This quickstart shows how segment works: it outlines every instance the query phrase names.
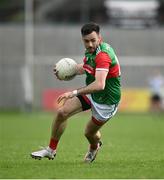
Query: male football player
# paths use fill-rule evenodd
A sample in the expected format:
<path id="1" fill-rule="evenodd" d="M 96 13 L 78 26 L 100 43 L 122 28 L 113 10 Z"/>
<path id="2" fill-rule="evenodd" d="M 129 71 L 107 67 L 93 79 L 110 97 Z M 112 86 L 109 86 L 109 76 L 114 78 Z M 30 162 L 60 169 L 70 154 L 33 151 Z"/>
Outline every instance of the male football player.
<path id="1" fill-rule="evenodd" d="M 89 163 L 95 160 L 97 153 L 99 149 L 102 144 L 100 130 L 106 122 L 108 122 L 116 113 L 121 96 L 121 92 L 120 77 L 121 76 L 120 67 L 117 57 L 112 47 L 108 44 L 103 41 L 100 32 L 100 27 L 95 23 L 86 23 L 81 29 L 81 33 L 83 42 L 86 50 L 84 59 L 82 64 L 77 64 L 77 74 L 86 74 L 86 86 L 77 89 L 70 92 L 67 92 L 59 96 L 57 100 L 59 103 L 63 102 L 63 105 L 59 107 L 52 128 L 52 132 L 49 145 L 48 147 L 42 150 L 31 153 L 32 157 L 38 159 L 45 158 L 53 159 L 57 152 L 57 146 L 60 139 L 66 127 L 68 119 L 73 115 L 77 113 L 91 109 L 91 117 L 86 126 L 85 132 L 85 136 L 89 143 L 89 149 L 84 157 L 84 161 Z M 58 79 L 57 72 L 54 66 L 54 72 Z"/>

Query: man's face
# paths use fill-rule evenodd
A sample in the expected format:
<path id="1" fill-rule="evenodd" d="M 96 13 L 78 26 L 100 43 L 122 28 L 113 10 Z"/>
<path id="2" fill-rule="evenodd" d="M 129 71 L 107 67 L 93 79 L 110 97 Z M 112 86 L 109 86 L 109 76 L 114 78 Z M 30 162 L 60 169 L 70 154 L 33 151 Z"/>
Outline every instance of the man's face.
<path id="1" fill-rule="evenodd" d="M 86 51 L 87 49 L 89 53 L 93 53 L 97 48 L 99 45 L 101 41 L 101 38 L 99 34 L 97 34 L 94 30 L 93 32 L 89 34 L 82 37 L 84 44 L 84 45 L 86 49 Z"/>

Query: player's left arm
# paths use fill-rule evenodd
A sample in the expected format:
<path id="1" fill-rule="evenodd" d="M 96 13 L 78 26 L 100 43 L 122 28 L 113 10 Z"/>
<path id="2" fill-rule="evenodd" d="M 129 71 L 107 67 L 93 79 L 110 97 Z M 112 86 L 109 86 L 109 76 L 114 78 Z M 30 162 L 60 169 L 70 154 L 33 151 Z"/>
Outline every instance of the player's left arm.
<path id="1" fill-rule="evenodd" d="M 95 81 L 88 85 L 89 86 L 82 87 L 78 89 L 71 92 L 67 92 L 58 97 L 57 101 L 59 105 L 60 103 L 60 102 L 64 101 L 63 103 L 64 105 L 65 100 L 66 100 L 80 94 L 80 95 L 93 93 L 96 92 L 103 90 L 105 87 L 105 83 L 108 72 L 109 71 L 103 70 L 97 70 L 95 76 Z"/>
<path id="2" fill-rule="evenodd" d="M 87 86 L 77 89 L 77 94 L 82 94 L 80 95 L 85 94 L 89 94 L 99 91 L 103 90 L 105 87 L 105 83 L 108 72 L 109 71 L 103 70 L 97 70 L 95 76 L 95 81 L 90 84 Z"/>
<path id="3" fill-rule="evenodd" d="M 82 94 L 80 95 L 87 94 L 95 93 L 95 92 L 103 90 L 105 87 L 106 78 L 108 74 L 110 65 L 111 65 L 111 60 L 108 54 L 104 52 L 100 52 L 96 57 L 95 61 L 96 63 L 95 80 L 96 81 L 94 81 L 90 84 L 88 86 L 77 89 L 77 94 Z"/>

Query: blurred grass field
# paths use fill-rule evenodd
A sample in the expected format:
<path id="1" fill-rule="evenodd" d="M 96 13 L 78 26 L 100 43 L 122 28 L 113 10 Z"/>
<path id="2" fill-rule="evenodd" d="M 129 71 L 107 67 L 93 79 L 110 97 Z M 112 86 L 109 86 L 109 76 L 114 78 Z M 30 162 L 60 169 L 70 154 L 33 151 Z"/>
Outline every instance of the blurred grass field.
<path id="1" fill-rule="evenodd" d="M 37 178 L 42 179 L 56 179 L 68 178 L 66 179 L 81 178 L 86 179 L 92 178 L 96 179 L 111 178 L 134 178 L 164 178 L 164 114 L 125 114 L 119 113 L 111 120 L 107 123 L 101 131 L 102 133 L 103 146 L 98 155 L 96 161 L 91 164 L 87 164 L 83 163 L 83 158 L 88 148 L 88 144 L 83 134 L 86 122 L 90 117 L 88 113 L 82 113 L 73 117 L 69 120 L 68 127 L 59 143 L 57 157 L 52 161 L 45 159 L 40 160 L 35 160 L 30 157 L 30 153 L 35 150 L 38 150 L 39 146 L 45 146 L 48 144 L 51 128 L 52 120 L 54 116 L 53 113 L 46 113 L 40 112 L 28 114 L 24 113 L 16 113 L 0 112 L 0 178 L 3 179 L 7 178 L 24 179 L 33 179 Z"/>

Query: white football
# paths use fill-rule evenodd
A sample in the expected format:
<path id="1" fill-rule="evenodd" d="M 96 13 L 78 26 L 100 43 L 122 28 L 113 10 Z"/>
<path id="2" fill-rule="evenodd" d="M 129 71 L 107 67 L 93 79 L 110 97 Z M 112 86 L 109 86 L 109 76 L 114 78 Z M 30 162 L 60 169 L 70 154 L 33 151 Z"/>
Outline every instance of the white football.
<path id="1" fill-rule="evenodd" d="M 69 58 L 63 58 L 56 63 L 56 69 L 55 67 L 57 75 L 60 80 L 64 80 L 66 81 L 70 80 L 74 78 L 76 74 L 76 66 L 77 64 L 73 59 Z"/>

